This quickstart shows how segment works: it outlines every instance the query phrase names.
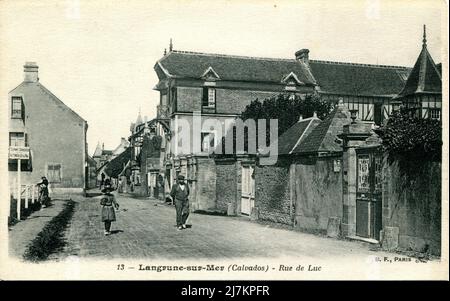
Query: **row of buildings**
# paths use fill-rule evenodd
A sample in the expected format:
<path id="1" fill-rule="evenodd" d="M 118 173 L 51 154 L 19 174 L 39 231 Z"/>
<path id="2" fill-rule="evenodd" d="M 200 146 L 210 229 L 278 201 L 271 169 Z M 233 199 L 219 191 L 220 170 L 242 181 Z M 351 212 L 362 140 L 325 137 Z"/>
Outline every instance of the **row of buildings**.
<path id="1" fill-rule="evenodd" d="M 442 109 L 441 64 L 435 64 L 427 49 L 425 29 L 422 48 L 414 66 L 406 67 L 311 60 L 307 49 L 298 50 L 292 59 L 263 58 L 181 51 L 171 49 L 153 66 L 159 80 L 154 89 L 161 93 L 156 118 L 134 125 L 130 139 L 129 177 L 131 182 L 140 186 L 134 193 L 166 198 L 178 174 L 184 175 L 191 189 L 191 210 L 213 211 L 284 223 L 306 230 L 326 231 L 330 220 L 337 218 L 341 235 L 380 241 L 383 231 L 400 231 L 396 237 L 400 245 L 416 249 L 431 248 L 437 253 L 440 248 L 440 195 L 437 191 L 441 186 L 437 180 L 432 192 L 425 189 L 432 197 L 426 207 L 428 211 L 417 214 L 416 208 L 394 205 L 392 181 L 386 179 L 383 155 L 379 151 L 380 141 L 372 130 L 382 124 L 401 105 L 409 109 L 411 114 L 423 118 L 440 119 Z M 228 156 L 214 154 L 213 150 L 221 143 L 220 139 L 231 129 L 225 127 L 238 117 L 254 99 L 263 100 L 282 93 L 303 96 L 316 93 L 336 106 L 324 121 L 314 116 L 302 119 L 278 139 L 278 161 L 274 166 L 260 165 L 260 154 L 245 152 Z M 189 148 L 179 147 L 185 133 L 182 127 L 189 128 Z M 221 127 L 203 126 L 209 118 L 218 121 Z M 441 179 L 435 167 L 433 179 Z M 200 128 L 195 126 L 200 119 Z"/>

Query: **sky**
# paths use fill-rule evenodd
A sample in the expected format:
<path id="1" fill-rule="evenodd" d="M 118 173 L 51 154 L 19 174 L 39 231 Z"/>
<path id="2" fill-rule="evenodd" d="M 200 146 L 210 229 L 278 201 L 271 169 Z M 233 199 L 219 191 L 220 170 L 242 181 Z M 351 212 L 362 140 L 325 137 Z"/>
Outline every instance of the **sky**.
<path id="1" fill-rule="evenodd" d="M 98 142 L 104 143 L 106 149 L 114 149 L 120 142 L 120 138 L 129 136 L 130 123 L 135 121 L 139 112 L 150 119 L 156 117 L 156 106 L 159 101 L 159 93 L 153 89 L 158 80 L 153 68 L 173 38 L 174 50 L 180 50 L 262 57 L 293 58 L 296 51 L 303 48 L 310 49 L 310 59 L 403 66 L 412 67 L 421 49 L 423 24 L 427 25 L 428 48 L 436 63 L 447 57 L 446 41 L 441 40 L 448 34 L 443 15 L 447 5 L 442 1 L 384 1 L 380 0 L 340 1 L 158 1 L 126 0 L 121 1 L 77 0 L 47 1 L 0 0 L 0 92 L 3 109 L 6 104 L 8 92 L 23 81 L 23 64 L 29 60 L 38 63 L 40 82 L 89 123 L 88 136 L 89 154 L 92 154 Z"/>

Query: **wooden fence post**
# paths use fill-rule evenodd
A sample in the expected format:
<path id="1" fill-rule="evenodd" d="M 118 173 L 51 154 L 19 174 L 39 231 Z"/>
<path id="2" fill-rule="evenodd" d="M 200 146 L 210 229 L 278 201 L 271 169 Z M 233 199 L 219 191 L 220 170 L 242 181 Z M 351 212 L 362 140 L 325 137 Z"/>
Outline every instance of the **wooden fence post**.
<path id="1" fill-rule="evenodd" d="M 28 205 L 29 191 L 29 187 L 27 184 L 25 187 L 24 195 L 25 207 L 23 208 L 28 209 Z"/>

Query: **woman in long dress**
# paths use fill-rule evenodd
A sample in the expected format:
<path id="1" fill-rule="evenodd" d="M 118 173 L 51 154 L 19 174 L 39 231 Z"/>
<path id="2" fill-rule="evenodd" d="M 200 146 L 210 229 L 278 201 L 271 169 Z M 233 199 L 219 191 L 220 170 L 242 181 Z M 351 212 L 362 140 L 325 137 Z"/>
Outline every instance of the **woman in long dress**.
<path id="1" fill-rule="evenodd" d="M 102 206 L 101 213 L 102 218 L 102 222 L 104 222 L 104 235 L 107 236 L 111 234 L 111 223 L 116 220 L 115 210 L 119 210 L 119 205 L 116 200 L 115 196 L 111 193 L 113 190 L 110 185 L 106 185 L 102 190 L 103 195 L 101 196 L 100 205 Z"/>

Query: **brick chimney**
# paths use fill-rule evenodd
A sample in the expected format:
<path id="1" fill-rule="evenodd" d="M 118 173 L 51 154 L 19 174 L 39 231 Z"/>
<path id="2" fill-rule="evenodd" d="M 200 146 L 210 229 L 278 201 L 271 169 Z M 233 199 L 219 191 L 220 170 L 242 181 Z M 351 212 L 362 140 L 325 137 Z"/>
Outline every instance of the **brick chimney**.
<path id="1" fill-rule="evenodd" d="M 296 60 L 301 61 L 306 65 L 309 66 L 309 49 L 301 49 L 295 53 Z"/>
<path id="2" fill-rule="evenodd" d="M 38 67 L 36 63 L 34 62 L 26 62 L 24 66 L 24 81 L 27 82 L 37 82 L 39 81 L 38 74 Z"/>

